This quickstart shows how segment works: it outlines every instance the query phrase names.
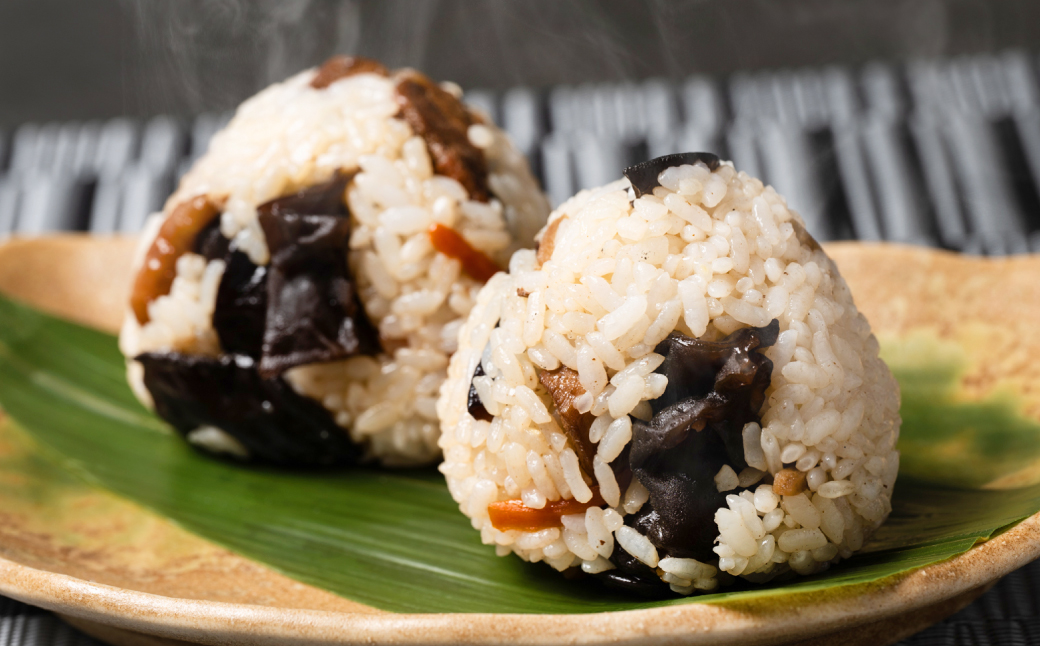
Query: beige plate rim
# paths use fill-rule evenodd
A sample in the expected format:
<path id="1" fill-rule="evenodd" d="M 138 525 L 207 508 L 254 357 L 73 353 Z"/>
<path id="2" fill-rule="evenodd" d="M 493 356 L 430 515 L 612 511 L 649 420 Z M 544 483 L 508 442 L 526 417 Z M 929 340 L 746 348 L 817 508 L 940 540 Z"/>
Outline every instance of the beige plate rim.
<path id="1" fill-rule="evenodd" d="M 813 637 L 924 609 L 990 583 L 1040 556 L 1040 512 L 1007 531 L 951 559 L 916 570 L 907 575 L 849 587 L 850 595 L 803 593 L 791 598 L 794 603 L 758 602 L 724 605 L 695 603 L 651 609 L 570 615 L 478 614 L 449 613 L 441 614 L 352 613 L 287 609 L 175 598 L 123 589 L 37 569 L 0 558 L 0 592 L 21 601 L 75 617 L 135 631 L 210 644 L 242 643 L 265 644 L 507 644 L 634 643 L 745 644 Z"/>

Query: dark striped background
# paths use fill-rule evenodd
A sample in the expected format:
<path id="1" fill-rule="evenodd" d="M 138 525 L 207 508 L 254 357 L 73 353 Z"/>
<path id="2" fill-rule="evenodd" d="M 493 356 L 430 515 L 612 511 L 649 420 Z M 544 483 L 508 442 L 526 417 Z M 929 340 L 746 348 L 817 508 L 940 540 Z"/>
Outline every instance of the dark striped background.
<path id="1" fill-rule="evenodd" d="M 737 167 L 774 185 L 803 216 L 817 239 L 887 240 L 932 245 L 974 253 L 1000 254 L 1040 250 L 1040 81 L 1037 58 L 1021 50 L 943 60 L 736 74 L 721 80 L 699 75 L 677 82 L 655 79 L 639 82 L 556 86 L 546 90 L 518 87 L 502 91 L 471 89 L 466 95 L 505 127 L 528 157 L 555 204 L 580 189 L 611 181 L 627 164 L 677 151 L 708 150 L 734 160 Z M 229 116 L 212 112 L 191 119 L 160 116 L 145 121 L 122 118 L 97 122 L 25 123 L 0 136 L 0 233 L 37 234 L 50 231 L 136 232 L 149 212 L 158 209 L 182 172 L 204 151 L 210 137 Z"/>

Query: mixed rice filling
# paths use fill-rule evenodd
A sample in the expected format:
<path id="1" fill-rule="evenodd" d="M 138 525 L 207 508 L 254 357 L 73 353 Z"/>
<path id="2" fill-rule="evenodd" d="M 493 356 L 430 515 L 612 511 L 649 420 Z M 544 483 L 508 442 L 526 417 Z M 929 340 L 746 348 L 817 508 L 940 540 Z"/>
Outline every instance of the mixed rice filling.
<path id="1" fill-rule="evenodd" d="M 144 234 L 131 302 L 120 340 L 136 393 L 193 443 L 209 451 L 283 464 L 343 464 L 373 458 L 388 464 L 415 464 L 433 461 L 439 453 L 435 401 L 462 322 L 480 288 L 543 224 L 549 208 L 522 156 L 495 127 L 461 103 L 457 87 L 437 85 L 413 70 L 389 71 L 372 60 L 339 57 L 267 89 L 244 103 Z"/>
<path id="2" fill-rule="evenodd" d="M 561 570 L 579 569 L 612 585 L 653 595 L 711 590 L 740 576 L 753 582 L 814 573 L 855 552 L 887 516 L 898 466 L 899 388 L 878 355 L 878 345 L 832 262 L 772 188 L 704 152 L 661 158 L 626 170 L 627 179 L 577 195 L 553 213 L 535 251 L 517 251 L 507 273 L 488 282 L 463 328 L 440 402 L 445 473 L 451 493 L 488 545 Z"/>

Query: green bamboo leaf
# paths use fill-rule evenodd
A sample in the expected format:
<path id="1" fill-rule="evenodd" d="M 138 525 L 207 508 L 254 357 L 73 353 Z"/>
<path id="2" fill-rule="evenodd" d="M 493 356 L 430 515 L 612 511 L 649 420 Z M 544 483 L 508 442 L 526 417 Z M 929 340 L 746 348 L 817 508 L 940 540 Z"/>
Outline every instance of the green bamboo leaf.
<path id="1" fill-rule="evenodd" d="M 133 398 L 124 380 L 123 361 L 113 337 L 41 313 L 0 297 L 0 404 L 50 457 L 78 476 L 164 515 L 188 530 L 301 581 L 378 608 L 402 612 L 448 612 L 576 613 L 631 609 L 696 602 L 723 602 L 823 590 L 839 586 L 869 582 L 952 557 L 1040 509 L 1040 486 L 1004 491 L 950 488 L 947 473 L 933 479 L 920 465 L 897 483 L 893 514 L 861 554 L 819 576 L 755 589 L 735 587 L 714 595 L 654 602 L 622 597 L 587 582 L 567 581 L 544 565 L 531 565 L 514 558 L 497 558 L 461 515 L 436 470 L 388 471 L 363 469 L 337 473 L 280 471 L 237 465 L 200 455 L 171 433 Z M 925 444 L 966 430 L 958 420 L 969 419 L 973 437 L 987 447 L 985 477 L 1000 470 L 1001 458 L 1019 459 L 982 436 L 1004 433 L 1013 425 L 1013 448 L 1021 449 L 1023 437 L 1040 438 L 1040 425 L 1016 415 L 1011 402 L 955 403 L 943 398 L 944 383 L 957 377 L 954 369 L 936 363 L 920 380 L 936 387 L 906 388 L 916 373 L 904 369 L 904 410 L 912 410 L 902 432 L 907 441 Z"/>

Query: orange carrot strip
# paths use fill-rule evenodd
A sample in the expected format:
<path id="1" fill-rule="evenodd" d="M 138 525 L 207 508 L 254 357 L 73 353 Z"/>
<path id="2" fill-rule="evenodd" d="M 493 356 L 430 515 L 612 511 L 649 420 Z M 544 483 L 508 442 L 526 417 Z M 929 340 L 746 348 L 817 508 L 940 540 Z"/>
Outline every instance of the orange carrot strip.
<path id="1" fill-rule="evenodd" d="M 562 526 L 561 516 L 583 513 L 590 507 L 600 507 L 606 504 L 600 495 L 597 488 L 593 488 L 593 496 L 588 502 L 582 503 L 572 499 L 547 502 L 543 509 L 535 509 L 528 507 L 520 500 L 499 501 L 489 504 L 488 511 L 493 527 L 501 531 L 514 530 L 533 531 Z"/>
<path id="2" fill-rule="evenodd" d="M 132 309 L 139 323 L 143 325 L 149 321 L 148 304 L 153 300 L 169 293 L 176 274 L 176 262 L 180 256 L 191 250 L 197 236 L 219 213 L 220 206 L 205 196 L 198 196 L 178 205 L 163 223 L 145 258 L 144 262 L 135 279 L 130 301 Z"/>
<path id="3" fill-rule="evenodd" d="M 463 270 L 473 278 L 481 282 L 487 282 L 493 275 L 501 270 L 487 255 L 471 246 L 461 235 L 452 228 L 439 224 L 433 224 L 428 231 L 434 248 L 443 254 L 461 261 Z"/>

